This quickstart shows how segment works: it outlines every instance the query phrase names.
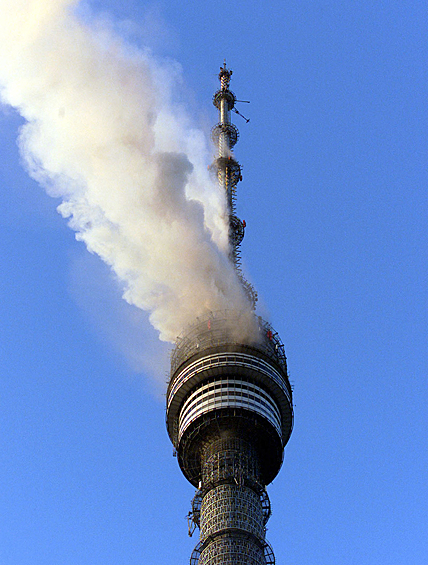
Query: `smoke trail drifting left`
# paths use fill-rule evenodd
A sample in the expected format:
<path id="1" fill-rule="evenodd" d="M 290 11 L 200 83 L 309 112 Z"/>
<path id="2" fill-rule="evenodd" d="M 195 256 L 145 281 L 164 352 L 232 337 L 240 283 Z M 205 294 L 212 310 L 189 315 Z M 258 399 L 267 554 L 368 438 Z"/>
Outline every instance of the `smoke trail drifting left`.
<path id="1" fill-rule="evenodd" d="M 191 127 L 184 111 L 174 104 L 171 95 L 179 70 L 177 65 L 157 63 L 149 52 L 131 46 L 104 26 L 81 23 L 74 12 L 78 2 L 74 0 L 0 0 L 0 91 L 3 102 L 15 107 L 26 120 L 19 134 L 20 150 L 29 173 L 52 195 L 63 199 L 58 209 L 90 251 L 99 255 L 114 271 L 124 287 L 124 298 L 130 303 L 150 312 L 150 319 L 163 340 L 171 341 L 198 315 L 206 311 L 226 308 L 249 309 L 233 268 L 228 259 L 227 226 L 224 200 L 207 171 L 207 144 L 201 132 Z"/>

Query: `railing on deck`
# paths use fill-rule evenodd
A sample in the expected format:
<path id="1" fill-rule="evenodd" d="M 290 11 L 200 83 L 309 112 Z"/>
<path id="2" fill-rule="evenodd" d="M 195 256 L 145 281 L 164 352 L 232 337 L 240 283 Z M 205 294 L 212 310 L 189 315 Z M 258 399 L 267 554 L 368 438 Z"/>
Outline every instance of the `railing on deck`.
<path id="1" fill-rule="evenodd" d="M 171 355 L 171 377 L 180 365 L 195 355 L 211 348 L 234 345 L 246 345 L 255 348 L 277 363 L 287 375 L 287 367 L 284 346 L 278 335 L 269 323 L 263 320 L 260 316 L 228 310 L 224 311 L 211 312 L 199 317 L 193 325 L 177 339 L 176 346 Z M 250 323 L 254 323 L 255 331 L 245 332 L 246 328 L 240 326 Z M 248 332 L 253 338 L 242 338 L 241 335 L 246 335 Z"/>

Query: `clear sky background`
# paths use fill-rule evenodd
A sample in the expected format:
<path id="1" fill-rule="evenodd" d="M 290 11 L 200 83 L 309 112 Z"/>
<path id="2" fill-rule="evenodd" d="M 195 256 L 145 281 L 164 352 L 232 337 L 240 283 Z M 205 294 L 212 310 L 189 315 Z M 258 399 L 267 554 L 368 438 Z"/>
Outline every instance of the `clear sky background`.
<path id="1" fill-rule="evenodd" d="M 297 0 L 256 2 L 156 2 L 99 0 L 88 3 L 92 10 L 129 23 L 123 26 L 139 45 L 149 44 L 156 55 L 180 62 L 189 93 L 188 107 L 198 123 L 215 124 L 218 115 L 211 102 L 224 56 L 234 72 L 231 87 L 239 99 L 252 101 L 237 108 L 252 120 L 248 124 L 234 116 L 242 136 L 234 152 L 243 166 L 243 181 L 238 187 L 238 215 L 248 223 L 242 251 L 246 273 L 260 294 L 259 311 L 273 323 L 285 343 L 295 395 L 295 426 L 280 473 L 268 490 L 274 512 L 266 532 L 279 565 L 421 565 L 428 561 L 427 340 L 427 172 L 428 160 L 427 49 L 428 6 L 423 0 L 356 2 Z M 16 140 L 20 119 L 10 108 L 0 113 L 0 245 L 1 253 L 0 352 L 2 364 L 0 403 L 0 565 L 147 565 L 187 563 L 198 536 L 188 539 L 186 519 L 194 489 L 182 477 L 165 430 L 164 384 L 168 371 L 168 347 L 162 346 L 142 315 L 122 301 L 108 269 L 88 253 L 56 211 L 57 201 L 47 196 L 21 169 Z"/>

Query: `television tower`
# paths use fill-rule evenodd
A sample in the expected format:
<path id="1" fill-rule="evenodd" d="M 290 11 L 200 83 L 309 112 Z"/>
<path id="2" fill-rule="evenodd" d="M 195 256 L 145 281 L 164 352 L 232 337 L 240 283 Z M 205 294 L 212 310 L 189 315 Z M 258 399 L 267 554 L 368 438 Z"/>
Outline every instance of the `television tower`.
<path id="1" fill-rule="evenodd" d="M 190 565 L 273 565 L 275 561 L 272 549 L 265 539 L 266 524 L 271 512 L 266 487 L 277 475 L 282 464 L 284 448 L 291 434 L 293 422 L 292 392 L 288 377 L 284 346 L 275 330 L 253 312 L 257 296 L 252 286 L 243 278 L 240 267 L 239 247 L 244 235 L 245 224 L 235 214 L 236 187 L 241 178 L 241 168 L 231 152 L 239 137 L 237 127 L 231 123 L 230 114 L 235 108 L 236 97 L 229 87 L 232 72 L 224 63 L 219 72 L 220 88 L 214 95 L 213 102 L 219 111 L 219 122 L 211 131 L 219 153 L 212 167 L 216 172 L 220 186 L 225 192 L 228 204 L 230 256 L 249 300 L 251 314 L 234 311 L 211 312 L 200 318 L 178 339 L 172 355 L 170 379 L 167 392 L 167 428 L 183 474 L 197 489 L 188 518 L 190 536 L 198 526 L 201 537 L 190 558 Z M 237 329 L 250 321 L 256 328 L 252 339 L 240 337 Z"/>

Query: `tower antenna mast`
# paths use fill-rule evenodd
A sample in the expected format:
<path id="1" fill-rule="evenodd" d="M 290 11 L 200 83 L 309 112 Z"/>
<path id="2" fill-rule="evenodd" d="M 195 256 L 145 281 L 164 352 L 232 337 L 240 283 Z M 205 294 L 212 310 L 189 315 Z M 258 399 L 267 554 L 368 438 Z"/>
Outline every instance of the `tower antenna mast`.
<path id="1" fill-rule="evenodd" d="M 231 111 L 235 110 L 236 97 L 229 87 L 230 82 L 233 71 L 227 68 L 225 61 L 219 72 L 220 88 L 213 96 L 213 103 L 219 112 L 219 122 L 212 128 L 212 139 L 217 148 L 217 158 L 213 166 L 217 172 L 219 185 L 226 195 L 229 217 L 229 235 L 230 257 L 236 269 L 239 278 L 251 305 L 254 310 L 257 299 L 257 294 L 253 286 L 243 277 L 241 266 L 240 246 L 245 235 L 245 223 L 236 216 L 236 186 L 242 179 L 241 166 L 235 158 L 232 151 L 239 138 L 238 128 L 231 121 Z"/>

